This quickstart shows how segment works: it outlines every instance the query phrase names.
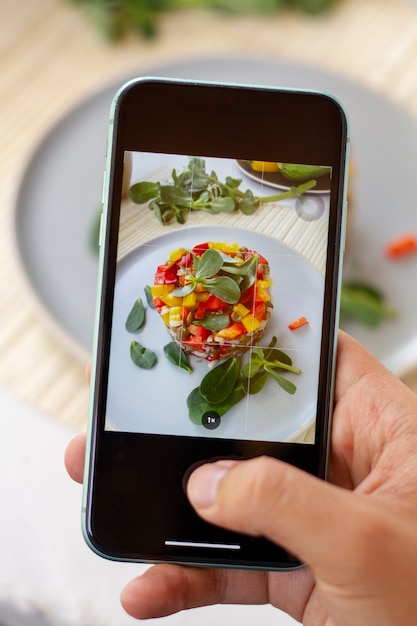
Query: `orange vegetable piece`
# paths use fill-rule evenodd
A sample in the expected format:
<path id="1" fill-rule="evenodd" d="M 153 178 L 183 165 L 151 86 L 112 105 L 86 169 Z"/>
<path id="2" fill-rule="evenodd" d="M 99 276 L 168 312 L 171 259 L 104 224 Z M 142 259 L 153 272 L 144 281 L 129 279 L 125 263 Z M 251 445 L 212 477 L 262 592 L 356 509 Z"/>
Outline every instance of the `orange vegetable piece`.
<path id="1" fill-rule="evenodd" d="M 243 324 L 239 323 L 235 323 L 217 332 L 216 335 L 224 339 L 229 340 L 235 339 L 240 336 L 247 332 Z"/>
<path id="2" fill-rule="evenodd" d="M 289 330 L 295 330 L 299 328 L 308 324 L 309 324 L 309 322 L 305 316 L 302 316 L 297 319 L 288 325 Z"/>
<path id="3" fill-rule="evenodd" d="M 392 259 L 399 258 L 406 256 L 410 254 L 417 253 L 417 236 L 410 234 L 404 234 L 394 239 L 388 243 L 385 249 L 385 253 L 387 257 Z"/>
<path id="4" fill-rule="evenodd" d="M 262 322 L 265 318 L 266 313 L 266 309 L 265 302 L 261 301 L 255 303 L 253 314 L 256 319 L 260 322 Z"/>

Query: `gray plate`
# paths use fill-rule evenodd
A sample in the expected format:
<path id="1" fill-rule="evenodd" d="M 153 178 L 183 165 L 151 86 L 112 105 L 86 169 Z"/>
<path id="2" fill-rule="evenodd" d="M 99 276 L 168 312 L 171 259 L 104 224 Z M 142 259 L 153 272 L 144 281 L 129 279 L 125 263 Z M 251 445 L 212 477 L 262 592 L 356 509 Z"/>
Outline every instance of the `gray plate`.
<path id="1" fill-rule="evenodd" d="M 352 152 L 355 164 L 353 226 L 349 239 L 349 255 L 357 277 L 370 282 L 381 289 L 399 313 L 396 320 L 383 323 L 377 330 L 370 330 L 354 322 L 343 325 L 389 367 L 400 374 L 417 364 L 417 292 L 415 288 L 417 256 L 395 262 L 383 259 L 384 244 L 395 235 L 408 231 L 417 232 L 417 213 L 415 209 L 415 170 L 417 162 L 417 123 L 406 112 L 374 93 L 354 83 L 305 66 L 255 59 L 232 58 L 199 60 L 150 69 L 146 75 L 228 81 L 324 90 L 333 93 L 345 104 L 351 120 Z M 118 85 L 112 85 L 81 104 L 54 126 L 36 150 L 26 169 L 17 198 L 15 220 L 17 249 L 25 277 L 38 309 L 54 331 L 73 353 L 85 359 L 90 349 L 93 330 L 97 266 L 97 259 L 89 245 L 91 229 L 100 203 L 109 107 Z"/>

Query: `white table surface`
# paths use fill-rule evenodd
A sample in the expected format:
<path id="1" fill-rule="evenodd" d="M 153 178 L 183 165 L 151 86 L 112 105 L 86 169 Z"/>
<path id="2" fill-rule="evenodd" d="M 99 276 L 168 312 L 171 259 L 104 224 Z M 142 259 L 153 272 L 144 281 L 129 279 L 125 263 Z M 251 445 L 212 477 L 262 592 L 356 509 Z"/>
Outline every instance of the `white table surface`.
<path id="1" fill-rule="evenodd" d="M 72 429 L 46 416 L 0 388 L 0 501 L 3 505 L 0 520 L 0 622 L 2 626 L 88 626 L 126 626 L 139 623 L 124 612 L 119 602 L 119 592 L 129 580 L 144 570 L 145 566 L 109 562 L 92 553 L 83 541 L 80 524 L 81 488 L 68 477 L 64 468 L 63 457 L 65 447 L 75 433 Z M 290 626 L 296 622 L 270 606 L 215 606 L 207 608 L 191 610 L 167 618 L 150 620 L 148 624 L 166 624 L 170 626 L 204 626 L 215 623 L 242 626 L 256 624 L 263 626 Z"/>

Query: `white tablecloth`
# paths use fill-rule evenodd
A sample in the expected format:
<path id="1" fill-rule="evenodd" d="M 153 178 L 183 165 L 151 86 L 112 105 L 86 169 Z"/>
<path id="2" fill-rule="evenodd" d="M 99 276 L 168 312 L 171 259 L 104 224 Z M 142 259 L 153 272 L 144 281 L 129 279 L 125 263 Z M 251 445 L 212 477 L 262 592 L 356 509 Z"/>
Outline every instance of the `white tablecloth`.
<path id="1" fill-rule="evenodd" d="M 1 626 L 105 626 L 126 626 L 139 623 L 124 612 L 119 602 L 119 592 L 129 580 L 144 570 L 145 566 L 106 561 L 95 555 L 86 545 L 82 537 L 80 523 L 81 487 L 70 480 L 64 468 L 63 457 L 65 447 L 75 433 L 71 428 L 40 413 L 0 388 L 0 499 L 2 511 L 0 518 L 0 620 Z M 215 623 L 242 626 L 257 624 L 264 626 L 288 626 L 297 623 L 270 606 L 217 606 L 209 608 L 192 610 L 166 618 L 153 620 L 146 623 L 173 626 L 204 626 Z"/>

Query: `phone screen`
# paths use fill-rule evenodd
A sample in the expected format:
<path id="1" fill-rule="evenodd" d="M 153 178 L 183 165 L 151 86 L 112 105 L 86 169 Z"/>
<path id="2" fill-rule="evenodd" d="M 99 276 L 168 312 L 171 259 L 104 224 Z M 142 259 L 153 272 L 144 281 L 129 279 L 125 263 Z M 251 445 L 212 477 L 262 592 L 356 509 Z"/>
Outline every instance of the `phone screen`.
<path id="1" fill-rule="evenodd" d="M 302 95 L 280 94 L 285 107 L 271 112 L 269 122 L 278 114 L 288 116 L 282 130 L 264 130 L 269 118 L 256 119 L 256 107 L 264 107 L 273 94 L 239 88 L 151 83 L 117 112 L 112 142 L 97 344 L 94 371 L 91 437 L 87 485 L 85 534 L 95 551 L 113 558 L 154 562 L 160 560 L 240 567 L 290 568 L 299 564 L 295 557 L 264 539 L 244 536 L 211 526 L 197 517 L 187 501 L 184 485 L 189 471 L 199 463 L 221 458 L 242 459 L 264 454 L 285 460 L 319 476 L 325 477 L 330 416 L 343 217 L 346 132 L 338 113 L 329 115 L 328 99 L 308 95 L 308 109 Z M 173 110 L 169 114 L 156 95 L 167 95 L 166 89 L 175 89 Z M 192 131 L 203 112 L 205 124 L 198 133 Z M 156 119 L 159 133 L 149 130 Z M 246 97 L 246 106 L 235 106 Z"/>
<path id="2" fill-rule="evenodd" d="M 322 327 L 324 284 L 327 252 L 331 167 L 245 160 L 131 152 L 125 154 L 125 176 L 130 190 L 121 202 L 105 428 L 125 432 L 284 442 L 314 443 Z"/>

